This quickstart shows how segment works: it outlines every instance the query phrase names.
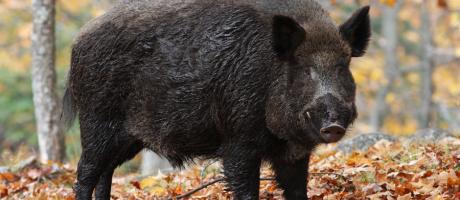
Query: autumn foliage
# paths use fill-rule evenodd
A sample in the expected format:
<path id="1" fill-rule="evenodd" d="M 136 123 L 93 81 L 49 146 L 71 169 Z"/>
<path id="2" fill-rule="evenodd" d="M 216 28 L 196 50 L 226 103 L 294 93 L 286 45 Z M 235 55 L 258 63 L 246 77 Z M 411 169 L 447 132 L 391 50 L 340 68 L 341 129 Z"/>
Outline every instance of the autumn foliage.
<path id="1" fill-rule="evenodd" d="M 448 138 L 436 144 L 411 144 L 405 141 L 392 143 L 385 140 L 378 142 L 367 151 L 363 152 L 356 152 L 346 155 L 341 152 L 334 152 L 332 146 L 321 147 L 312 157 L 308 189 L 310 199 L 396 199 L 400 200 L 419 199 L 460 199 L 460 139 Z M 114 183 L 112 187 L 112 199 L 164 199 L 176 197 L 211 181 L 221 179 L 220 165 L 216 162 L 208 162 L 195 165 L 184 171 L 145 177 L 139 177 L 135 175 L 114 178 Z M 47 165 L 40 165 L 35 162 L 31 162 L 17 171 L 8 170 L 0 173 L 0 197 L 10 199 L 74 199 L 72 188 L 75 177 L 74 169 L 66 165 L 51 163 Z M 228 199 L 232 196 L 226 189 L 224 182 L 220 181 L 205 188 L 185 198 L 188 199 Z M 262 199 L 281 199 L 282 191 L 278 189 L 274 181 L 269 179 L 274 176 L 268 167 L 263 167 L 260 194 Z"/>

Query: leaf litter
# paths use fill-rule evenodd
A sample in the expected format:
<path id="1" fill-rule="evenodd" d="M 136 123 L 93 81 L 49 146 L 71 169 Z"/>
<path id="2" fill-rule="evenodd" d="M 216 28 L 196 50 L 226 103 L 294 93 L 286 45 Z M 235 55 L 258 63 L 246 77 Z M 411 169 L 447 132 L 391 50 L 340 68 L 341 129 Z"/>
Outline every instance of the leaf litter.
<path id="1" fill-rule="evenodd" d="M 311 200 L 330 199 L 348 199 L 395 200 L 418 199 L 423 200 L 460 199 L 460 139 L 454 138 L 448 138 L 434 144 L 430 143 L 417 143 L 380 141 L 366 151 L 362 152 L 357 151 L 349 154 L 334 151 L 331 145 L 321 147 L 311 157 L 308 184 L 308 195 Z M 214 199 L 231 199 L 231 192 L 226 188 L 219 163 L 208 164 L 204 162 L 190 167 L 183 171 L 145 177 L 130 175 L 115 177 L 112 186 L 111 198 L 116 200 L 121 199 L 173 199 L 197 188 L 201 190 L 180 198 L 197 200 Z M 74 195 L 72 188 L 76 179 L 75 168 L 67 164 L 52 163 L 40 164 L 32 160 L 20 167 L 10 167 L 6 170 L 0 171 L 0 199 L 55 199 L 74 200 Z M 261 170 L 260 199 L 282 199 L 282 190 L 278 188 L 273 178 L 274 174 L 266 164 Z M 204 185 L 212 181 L 216 181 L 205 188 Z"/>

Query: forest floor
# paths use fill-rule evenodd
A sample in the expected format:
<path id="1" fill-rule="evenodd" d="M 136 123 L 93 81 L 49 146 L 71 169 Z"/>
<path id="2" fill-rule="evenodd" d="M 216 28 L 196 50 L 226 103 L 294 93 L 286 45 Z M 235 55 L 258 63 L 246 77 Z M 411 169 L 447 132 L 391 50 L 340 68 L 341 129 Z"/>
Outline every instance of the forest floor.
<path id="1" fill-rule="evenodd" d="M 395 199 L 399 200 L 420 199 L 460 199 L 460 139 L 449 138 L 433 144 L 425 143 L 390 142 L 383 140 L 377 143 L 366 151 L 347 154 L 335 151 L 327 146 L 319 148 L 311 158 L 310 173 L 308 187 L 308 195 L 310 199 Z M 178 172 L 146 177 L 142 177 L 137 174 L 114 177 L 112 188 L 112 199 L 173 199 L 190 191 L 197 188 L 204 188 L 183 199 L 230 199 L 231 193 L 226 190 L 221 173 L 221 169 L 219 163 L 205 162 Z M 13 166 L 0 168 L 0 199 L 74 199 L 72 188 L 75 178 L 75 168 L 71 166 L 53 163 L 45 164 L 38 164 L 32 156 Z M 282 191 L 276 187 L 276 183 L 272 180 L 273 174 L 267 166 L 262 169 L 260 192 L 261 199 L 281 199 Z M 208 183 L 213 181 L 217 183 L 204 187 Z"/>

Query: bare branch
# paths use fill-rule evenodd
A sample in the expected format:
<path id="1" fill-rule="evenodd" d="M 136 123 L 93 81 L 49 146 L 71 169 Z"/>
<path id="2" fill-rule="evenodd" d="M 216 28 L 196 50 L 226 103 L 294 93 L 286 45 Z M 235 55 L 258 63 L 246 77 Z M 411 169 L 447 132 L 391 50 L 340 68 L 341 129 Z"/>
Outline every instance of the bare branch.
<path id="1" fill-rule="evenodd" d="M 203 184 L 196 188 L 185 193 L 174 197 L 169 199 L 170 200 L 175 200 L 182 199 L 188 197 L 197 192 L 209 186 L 219 182 L 225 181 L 226 179 L 225 177 L 221 177 L 208 182 Z M 309 173 L 309 175 L 334 175 L 339 177 L 345 180 L 347 179 L 344 175 L 336 173 L 324 172 L 317 172 L 313 173 Z M 263 177 L 259 179 L 261 180 L 259 181 L 273 181 L 277 179 L 273 177 Z"/>

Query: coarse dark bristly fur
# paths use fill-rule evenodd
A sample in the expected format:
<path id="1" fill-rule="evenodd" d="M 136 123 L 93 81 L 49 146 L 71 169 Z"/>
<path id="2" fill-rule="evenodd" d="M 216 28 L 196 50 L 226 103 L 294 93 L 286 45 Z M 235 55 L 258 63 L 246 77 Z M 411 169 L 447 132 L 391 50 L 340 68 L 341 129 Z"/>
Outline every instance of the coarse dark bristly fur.
<path id="1" fill-rule="evenodd" d="M 236 199 L 258 199 L 260 162 L 270 163 L 286 199 L 307 199 L 306 190 L 309 154 L 317 144 L 334 142 L 340 139 L 357 115 L 355 104 L 355 84 L 349 68 L 350 58 L 364 55 L 370 36 L 369 7 L 364 7 L 355 12 L 349 20 L 337 27 L 319 4 L 311 0 L 239 0 L 229 1 L 193 0 L 153 1 L 147 0 L 129 1 L 125 0 L 104 14 L 85 25 L 75 40 L 72 50 L 71 65 L 64 100 L 63 118 L 70 124 L 77 112 L 80 123 L 82 154 L 78 165 L 75 189 L 77 199 L 91 199 L 94 190 L 97 199 L 109 199 L 112 176 L 115 168 L 133 157 L 144 148 L 150 149 L 169 160 L 176 168 L 196 158 L 218 158 L 222 159 L 227 182 Z"/>

